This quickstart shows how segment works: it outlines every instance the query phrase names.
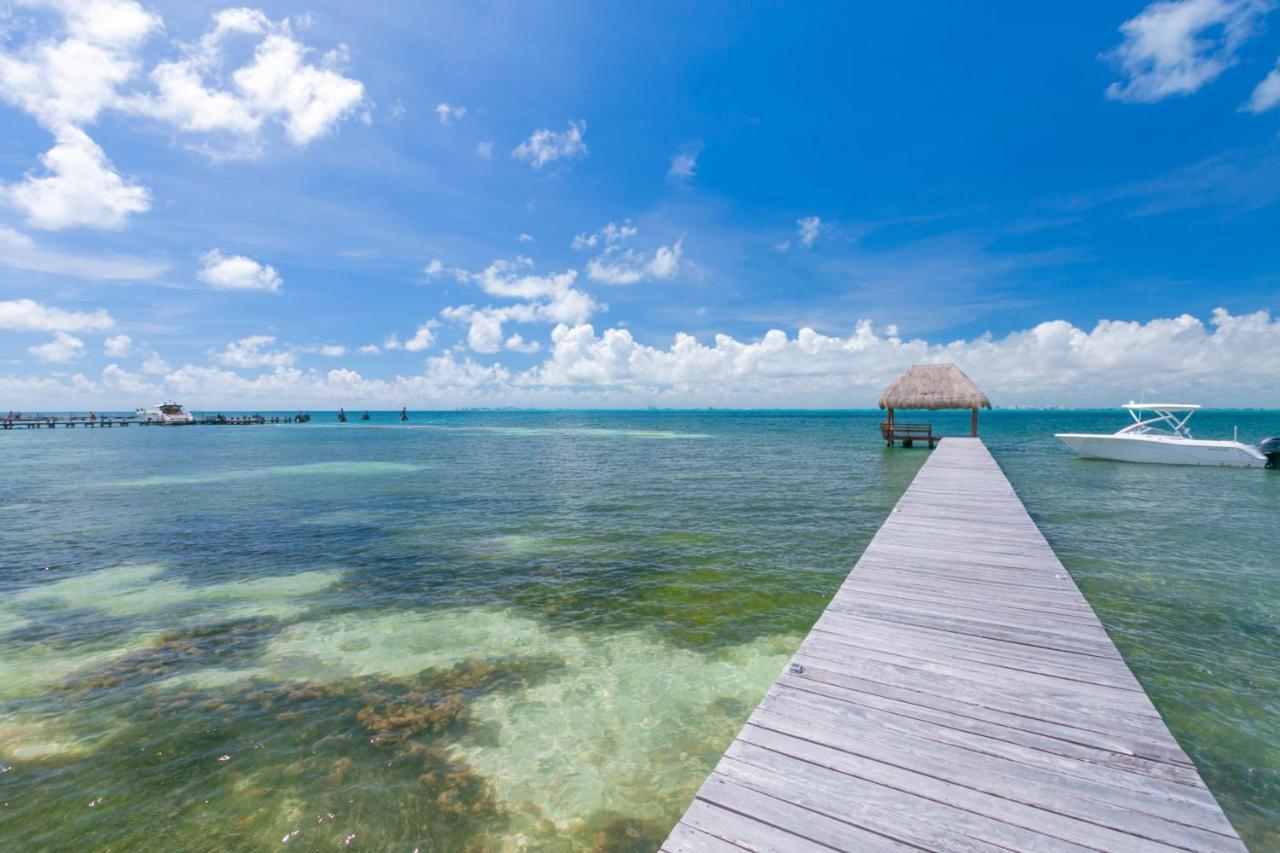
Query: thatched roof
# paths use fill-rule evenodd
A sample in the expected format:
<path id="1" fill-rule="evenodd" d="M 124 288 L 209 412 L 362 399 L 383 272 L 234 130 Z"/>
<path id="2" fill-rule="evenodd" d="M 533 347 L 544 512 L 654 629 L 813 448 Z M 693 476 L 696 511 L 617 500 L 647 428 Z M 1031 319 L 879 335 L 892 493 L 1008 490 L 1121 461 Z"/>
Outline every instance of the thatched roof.
<path id="1" fill-rule="evenodd" d="M 879 401 L 880 409 L 954 409 L 991 408 L 990 401 L 962 371 L 952 363 L 935 364 L 915 364 L 885 390 Z"/>

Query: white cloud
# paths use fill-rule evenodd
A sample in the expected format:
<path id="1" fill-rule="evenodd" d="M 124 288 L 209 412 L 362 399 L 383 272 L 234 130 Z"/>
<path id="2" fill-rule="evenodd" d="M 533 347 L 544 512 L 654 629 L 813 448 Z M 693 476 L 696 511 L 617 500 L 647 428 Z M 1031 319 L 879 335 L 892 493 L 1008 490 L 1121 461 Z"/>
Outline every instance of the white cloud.
<path id="1" fill-rule="evenodd" d="M 40 303 L 28 298 L 0 302 L 0 329 L 15 331 L 80 332 L 108 329 L 114 326 L 114 320 L 106 310 L 100 308 L 90 312 L 80 311 L 70 311 Z"/>
<path id="2" fill-rule="evenodd" d="M 821 219 L 817 216 L 809 216 L 801 218 L 796 221 L 797 227 L 797 238 L 801 244 L 807 248 L 812 246 L 820 235 L 823 225 Z"/>
<path id="3" fill-rule="evenodd" d="M 132 0 L 69 0 L 44 4 L 60 12 L 62 32 L 55 38 L 33 37 L 14 52 L 0 48 L 0 98 L 23 108 L 62 139 L 71 127 L 80 130 L 107 110 L 152 117 L 190 134 L 217 135 L 219 144 L 203 143 L 195 147 L 213 156 L 254 156 L 261 152 L 260 132 L 266 122 L 277 123 L 291 142 L 301 147 L 330 132 L 341 121 L 355 113 L 365 99 L 364 84 L 341 73 L 349 51 L 342 43 L 315 61 L 312 48 L 297 39 L 288 20 L 272 21 L 257 9 L 226 8 L 213 15 L 213 27 L 193 44 L 179 44 L 179 58 L 156 63 L 148 75 L 150 91 L 138 87 L 142 44 L 149 35 L 163 30 L 163 21 Z M 247 39 L 255 44 L 251 59 L 238 67 L 226 67 L 238 48 L 230 42 Z"/>
<path id="4" fill-rule="evenodd" d="M 482 141 L 477 143 L 475 151 L 477 156 L 483 159 L 491 159 L 494 145 L 493 141 Z"/>
<path id="5" fill-rule="evenodd" d="M 26 110 L 50 131 L 94 121 L 102 110 L 120 104 L 119 88 L 133 79 L 140 67 L 135 53 L 147 36 L 161 27 L 160 19 L 132 0 L 95 0 L 91 2 L 44 3 L 60 11 L 63 17 L 61 38 L 34 39 L 12 53 L 0 47 L 0 98 Z"/>
<path id="6" fill-rule="evenodd" d="M 162 375 L 166 374 L 171 370 L 171 366 L 157 353 L 151 352 L 147 358 L 142 363 L 141 368 L 144 373 L 155 375 Z"/>
<path id="7" fill-rule="evenodd" d="M 435 336 L 434 329 L 437 325 L 436 321 L 429 321 L 429 322 L 419 325 L 413 337 L 403 343 L 404 350 L 411 352 L 418 352 L 426 349 L 433 345 L 435 341 Z"/>
<path id="8" fill-rule="evenodd" d="M 241 255 L 225 255 L 218 249 L 213 249 L 200 255 L 201 268 L 196 275 L 199 279 L 217 289 L 230 290 L 259 291 L 278 293 L 283 282 L 274 268 Z"/>
<path id="9" fill-rule="evenodd" d="M 673 156 L 667 175 L 668 179 L 677 184 L 688 184 L 696 177 L 698 155 L 695 151 L 689 153 L 679 153 Z"/>
<path id="10" fill-rule="evenodd" d="M 531 235 L 526 233 L 520 233 L 517 237 L 518 242 L 525 243 L 531 243 L 535 242 L 535 238 Z"/>
<path id="11" fill-rule="evenodd" d="M 22 182 L 0 187 L 0 197 L 24 213 L 29 225 L 46 230 L 59 230 L 75 227 L 117 229 L 125 226 L 129 214 L 145 212 L 150 208 L 150 193 L 145 187 L 127 182 L 116 172 L 100 147 L 81 130 L 68 125 L 57 130 L 55 145 L 40 158 L 48 173 L 41 178 L 28 174 Z"/>
<path id="12" fill-rule="evenodd" d="M 522 323 L 583 323 L 595 312 L 603 308 L 591 295 L 574 287 L 578 275 L 575 270 L 539 276 L 529 272 L 533 265 L 532 259 L 521 256 L 512 261 L 496 260 L 481 272 L 466 274 L 466 280 L 478 285 L 488 295 L 524 301 L 512 304 L 479 308 L 472 305 L 454 306 L 441 310 L 441 316 L 448 320 L 468 324 L 468 346 L 476 352 L 493 353 L 502 349 L 505 341 L 504 324 L 511 322 Z"/>
<path id="13" fill-rule="evenodd" d="M 446 270 L 442 262 L 437 259 L 432 259 L 423 269 L 423 274 L 429 278 L 437 278 L 444 274 Z"/>
<path id="14" fill-rule="evenodd" d="M 319 353 L 327 357 L 341 357 L 347 353 L 347 347 L 340 345 L 322 345 L 319 349 Z"/>
<path id="15" fill-rule="evenodd" d="M 1140 323 L 1102 320 L 1087 332 L 1064 321 L 1050 321 L 998 339 L 988 335 L 938 344 L 901 339 L 891 327 L 881 334 L 863 320 L 849 337 L 827 336 L 806 328 L 793 337 L 774 329 L 759 339 L 745 342 L 720 334 L 711 347 L 681 333 L 667 349 L 640 344 L 626 330 L 610 329 L 598 336 L 591 325 L 558 326 L 552 334 L 553 348 L 545 363 L 516 378 L 519 384 L 544 388 L 601 388 L 699 404 L 850 406 L 873 404 L 879 391 L 912 362 L 952 361 L 960 365 L 998 404 L 1112 405 L 1145 388 L 1217 403 L 1272 404 L 1276 399 L 1273 381 L 1274 365 L 1280 356 L 1280 320 L 1263 311 L 1239 316 L 1217 308 L 1209 325 L 1189 315 Z"/>
<path id="16" fill-rule="evenodd" d="M 311 61 L 312 48 L 296 39 L 287 20 L 273 22 L 258 10 L 230 7 L 215 14 L 213 28 L 175 60 L 157 64 L 150 74 L 154 92 L 132 94 L 120 108 L 165 121 L 190 134 L 220 134 L 234 141 L 227 150 L 205 146 L 202 150 L 218 156 L 256 156 L 261 150 L 258 134 L 268 121 L 280 125 L 289 141 L 301 147 L 329 133 L 338 123 L 354 114 L 365 99 L 364 84 L 341 73 L 349 52 L 343 43 L 322 56 L 319 63 Z M 227 73 L 226 67 L 230 41 L 245 38 L 257 40 L 251 61 Z"/>
<path id="17" fill-rule="evenodd" d="M 1268 111 L 1280 104 L 1280 59 L 1275 66 L 1263 80 L 1259 82 L 1252 92 L 1245 109 L 1256 114 Z"/>
<path id="18" fill-rule="evenodd" d="M 611 221 L 596 232 L 576 234 L 572 241 L 572 248 L 580 250 L 591 248 L 613 246 L 624 242 L 638 234 L 638 229 L 628 220 L 624 220 L 620 226 Z"/>
<path id="19" fill-rule="evenodd" d="M 104 354 L 109 357 L 122 358 L 127 357 L 131 354 L 133 341 L 129 335 L 125 334 L 121 334 L 109 337 L 104 342 Z"/>
<path id="20" fill-rule="evenodd" d="M 661 246 L 650 256 L 632 249 L 621 251 L 607 249 L 605 253 L 589 261 L 586 267 L 588 277 L 592 280 L 614 285 L 629 285 L 648 279 L 673 279 L 679 270 L 682 247 L 682 238 L 669 246 Z"/>
<path id="21" fill-rule="evenodd" d="M 846 337 L 803 329 L 793 336 L 777 329 L 751 341 L 718 334 L 709 344 L 681 334 L 667 347 L 650 346 L 617 327 L 598 334 L 587 324 L 563 324 L 552 333 L 552 348 L 541 364 L 516 375 L 500 364 L 482 364 L 449 352 L 427 359 L 422 374 L 371 379 L 347 368 L 321 371 L 267 364 L 267 372 L 247 377 L 225 367 L 188 365 L 167 373 L 150 394 L 200 401 L 205 406 L 273 405 L 292 407 L 349 405 L 352 400 L 397 407 L 409 400 L 430 400 L 439 405 L 656 406 L 871 407 L 882 389 L 909 364 L 921 361 L 955 361 L 990 395 L 996 405 L 1113 406 L 1141 391 L 1191 399 L 1212 406 L 1276 406 L 1274 367 L 1280 360 L 1280 319 L 1265 311 L 1236 316 L 1217 308 L 1208 322 L 1186 315 L 1140 322 L 1100 321 L 1088 330 L 1057 319 L 998 338 L 990 335 L 939 343 L 900 338 L 890 326 L 880 331 L 863 321 Z M 125 407 L 136 404 L 137 394 L 119 393 L 112 383 L 142 381 L 139 377 L 106 370 L 101 379 L 0 375 L 0 396 L 18 408 Z"/>
<path id="22" fill-rule="evenodd" d="M 38 245 L 28 236 L 5 226 L 0 226 L 0 267 L 95 280 L 146 280 L 154 278 L 166 269 L 165 265 L 150 260 L 126 256 L 88 256 L 47 249 Z"/>
<path id="23" fill-rule="evenodd" d="M 264 349 L 275 344 L 276 337 L 267 335 L 252 335 L 230 343 L 224 350 L 213 354 L 214 361 L 227 366 L 243 368 L 266 367 L 287 367 L 293 365 L 296 359 L 292 352 Z"/>
<path id="24" fill-rule="evenodd" d="M 466 106 L 452 105 L 446 102 L 442 102 L 435 107 L 435 112 L 441 125 L 446 126 L 451 126 L 466 116 L 467 110 Z"/>
<path id="25" fill-rule="evenodd" d="M 360 354 L 375 355 L 382 353 L 382 348 L 375 344 L 369 344 L 358 347 L 358 351 Z"/>
<path id="26" fill-rule="evenodd" d="M 107 365 L 102 371 L 101 375 L 102 385 L 106 388 L 131 395 L 135 398 L 142 397 L 150 397 L 155 398 L 163 396 L 162 390 L 139 374 L 127 371 L 113 363 Z"/>
<path id="27" fill-rule="evenodd" d="M 468 359 L 459 361 L 451 352 L 427 359 L 424 373 L 413 376 L 397 376 L 389 380 L 369 379 L 354 370 L 338 368 L 327 371 L 304 371 L 290 367 L 276 367 L 271 372 L 248 378 L 232 371 L 207 366 L 185 365 L 165 376 L 165 392 L 173 396 L 210 401 L 204 405 L 241 405 L 251 402 L 289 402 L 296 405 L 345 405 L 354 399 L 391 406 L 403 405 L 406 400 L 424 400 L 440 397 L 461 397 L 489 387 L 501 391 L 510 382 L 510 372 L 500 364 L 484 365 Z M 0 394 L 6 385 L 0 380 Z"/>
<path id="28" fill-rule="evenodd" d="M 541 345 L 536 341 L 526 341 L 523 336 L 517 333 L 508 337 L 503 346 L 507 350 L 525 353 L 535 353 L 541 350 Z"/>
<path id="29" fill-rule="evenodd" d="M 78 358 L 84 351 L 85 345 L 82 340 L 62 331 L 54 333 L 54 338 L 45 344 L 29 347 L 28 351 L 44 361 L 58 363 L 66 363 Z"/>
<path id="30" fill-rule="evenodd" d="M 586 125 L 585 121 L 570 121 L 567 130 L 558 132 L 543 128 L 535 131 L 532 135 L 513 150 L 512 154 L 514 158 L 528 162 L 536 169 L 540 169 L 545 165 L 556 160 L 580 158 L 589 153 L 584 140 Z"/>
<path id="31" fill-rule="evenodd" d="M 618 285 L 632 284 L 647 279 L 671 279 L 678 272 L 683 240 L 678 240 L 672 245 L 659 247 L 650 255 L 631 249 L 623 249 L 623 244 L 638 235 L 638 229 L 627 219 L 620 225 L 610 222 L 596 232 L 578 234 L 573 238 L 572 247 L 579 250 L 601 248 L 601 254 L 589 261 L 586 266 L 587 278 L 604 283 Z"/>
<path id="32" fill-rule="evenodd" d="M 1261 18 L 1272 6 L 1271 0 L 1167 0 L 1151 3 L 1136 16 L 1121 25 L 1122 43 L 1103 56 L 1118 67 L 1126 79 L 1109 85 L 1105 93 L 1110 99 L 1135 102 L 1155 102 L 1171 96 L 1192 94 L 1235 64 L 1237 49 L 1256 32 Z"/>

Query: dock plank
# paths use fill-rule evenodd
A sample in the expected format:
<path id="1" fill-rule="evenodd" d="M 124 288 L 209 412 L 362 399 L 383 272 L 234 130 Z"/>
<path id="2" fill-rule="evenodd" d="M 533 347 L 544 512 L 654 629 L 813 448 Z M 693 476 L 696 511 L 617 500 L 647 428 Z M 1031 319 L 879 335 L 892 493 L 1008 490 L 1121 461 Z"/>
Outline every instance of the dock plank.
<path id="1" fill-rule="evenodd" d="M 1244 845 L 984 445 L 977 439 L 946 438 L 931 455 L 783 672 L 771 686 L 665 843 L 663 850 L 777 849 L 1078 850 L 1245 850 Z"/>

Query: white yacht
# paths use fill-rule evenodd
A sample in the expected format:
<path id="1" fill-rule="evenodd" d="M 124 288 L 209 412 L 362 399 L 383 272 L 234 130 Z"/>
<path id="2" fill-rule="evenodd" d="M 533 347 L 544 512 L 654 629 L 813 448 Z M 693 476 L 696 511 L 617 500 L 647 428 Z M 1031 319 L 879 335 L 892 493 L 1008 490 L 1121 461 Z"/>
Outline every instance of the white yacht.
<path id="1" fill-rule="evenodd" d="M 169 425 L 195 424 L 195 418 L 180 404 L 169 401 L 150 407 L 136 409 L 136 415 L 145 422 Z"/>
<path id="2" fill-rule="evenodd" d="M 1235 467 L 1277 467 L 1280 463 L 1280 438 L 1269 438 L 1257 446 L 1247 445 L 1235 440 L 1209 440 L 1193 438 L 1188 425 L 1190 418 L 1201 407 L 1193 404 L 1136 403 L 1131 401 L 1123 406 L 1135 421 L 1112 435 L 1069 433 L 1055 435 L 1082 457 L 1146 463 Z"/>

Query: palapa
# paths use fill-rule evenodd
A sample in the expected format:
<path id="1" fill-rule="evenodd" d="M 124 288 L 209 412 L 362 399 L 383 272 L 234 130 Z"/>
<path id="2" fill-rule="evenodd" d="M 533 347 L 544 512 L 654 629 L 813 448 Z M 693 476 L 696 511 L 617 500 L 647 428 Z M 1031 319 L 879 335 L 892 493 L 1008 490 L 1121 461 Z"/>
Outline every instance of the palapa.
<path id="1" fill-rule="evenodd" d="M 879 401 L 879 408 L 887 410 L 887 421 L 882 426 L 882 431 L 891 444 L 894 436 L 894 410 L 899 409 L 919 409 L 928 410 L 951 409 L 971 409 L 971 434 L 977 436 L 977 414 L 980 408 L 993 408 L 988 398 L 962 370 L 950 363 L 914 364 L 884 391 Z"/>

